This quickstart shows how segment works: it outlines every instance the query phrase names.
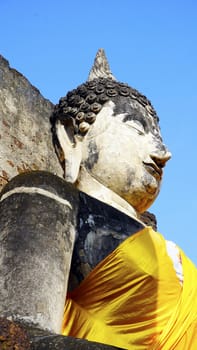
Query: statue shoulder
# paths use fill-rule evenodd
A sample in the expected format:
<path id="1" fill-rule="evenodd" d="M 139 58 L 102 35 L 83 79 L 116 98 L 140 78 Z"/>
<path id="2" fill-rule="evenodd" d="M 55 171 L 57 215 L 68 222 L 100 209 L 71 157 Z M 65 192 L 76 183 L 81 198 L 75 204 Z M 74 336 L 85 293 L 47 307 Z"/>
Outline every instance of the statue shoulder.
<path id="1" fill-rule="evenodd" d="M 80 191 L 79 196 L 79 207 L 77 221 L 77 233 L 74 248 L 71 267 L 69 287 L 70 291 L 74 288 L 93 270 L 96 265 L 100 262 L 122 243 L 128 237 L 143 229 L 144 225 L 135 219 L 128 216 L 119 210 L 88 195 Z"/>

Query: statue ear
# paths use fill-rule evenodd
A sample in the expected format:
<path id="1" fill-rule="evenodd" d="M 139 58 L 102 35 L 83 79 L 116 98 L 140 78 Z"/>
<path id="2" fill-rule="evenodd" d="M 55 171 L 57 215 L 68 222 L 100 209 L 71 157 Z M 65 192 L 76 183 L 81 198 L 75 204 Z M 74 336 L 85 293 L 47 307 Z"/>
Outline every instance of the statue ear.
<path id="1" fill-rule="evenodd" d="M 70 119 L 68 123 L 64 125 L 58 120 L 56 124 L 56 134 L 61 148 L 64 154 L 65 164 L 65 180 L 71 183 L 73 183 L 77 180 L 79 172 L 81 162 L 82 158 L 82 143 L 74 134 L 74 128 L 72 119 Z"/>

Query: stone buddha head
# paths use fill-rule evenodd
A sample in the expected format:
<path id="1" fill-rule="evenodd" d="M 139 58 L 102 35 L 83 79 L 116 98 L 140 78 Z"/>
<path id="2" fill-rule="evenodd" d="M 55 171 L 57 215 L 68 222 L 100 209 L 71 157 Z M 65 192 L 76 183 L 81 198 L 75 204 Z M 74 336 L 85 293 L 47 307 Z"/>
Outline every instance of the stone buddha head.
<path id="1" fill-rule="evenodd" d="M 80 190 L 123 211 L 132 215 L 132 211 L 142 213 L 151 205 L 159 193 L 163 172 L 163 168 L 171 155 L 166 148 L 161 137 L 158 117 L 149 100 L 127 84 L 118 82 L 112 74 L 103 50 L 99 49 L 87 82 L 79 86 L 61 99 L 55 109 L 53 120 L 53 129 L 57 153 L 64 168 L 66 181 L 73 183 Z"/>

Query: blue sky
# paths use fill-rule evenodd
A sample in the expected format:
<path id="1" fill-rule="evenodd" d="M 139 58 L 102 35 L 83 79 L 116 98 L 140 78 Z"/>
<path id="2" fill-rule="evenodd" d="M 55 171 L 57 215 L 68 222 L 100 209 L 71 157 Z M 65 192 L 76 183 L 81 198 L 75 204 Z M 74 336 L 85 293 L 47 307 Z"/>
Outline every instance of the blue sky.
<path id="1" fill-rule="evenodd" d="M 193 0 L 167 0 L 163 1 L 145 0 L 138 1 L 128 0 L 86 0 L 80 1 L 52 0 L 0 0 L 0 53 L 9 60 L 11 66 L 23 73 L 41 92 L 43 96 L 55 103 L 70 90 L 82 83 L 86 80 L 97 50 L 101 47 L 105 49 L 113 73 L 119 81 L 125 82 L 137 89 L 148 97 L 158 112 L 162 134 L 165 142 L 173 155 L 166 167 L 161 192 L 155 204 L 149 209 L 157 215 L 159 231 L 168 239 L 175 241 L 197 265 L 197 238 L 194 218 L 197 214 L 197 179 L 196 175 L 197 127 L 196 105 L 197 93 L 197 2 Z"/>

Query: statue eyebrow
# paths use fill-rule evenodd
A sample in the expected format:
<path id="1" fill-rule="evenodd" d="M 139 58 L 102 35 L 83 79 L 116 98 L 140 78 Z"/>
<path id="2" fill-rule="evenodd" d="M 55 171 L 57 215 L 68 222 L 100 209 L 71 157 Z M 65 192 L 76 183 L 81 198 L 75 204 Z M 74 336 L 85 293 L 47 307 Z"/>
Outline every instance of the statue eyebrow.
<path id="1" fill-rule="evenodd" d="M 122 121 L 125 122 L 129 121 L 131 120 L 140 122 L 144 128 L 145 131 L 148 131 L 148 126 L 147 122 L 144 117 L 139 111 L 135 110 L 136 111 L 133 111 L 125 116 Z"/>

